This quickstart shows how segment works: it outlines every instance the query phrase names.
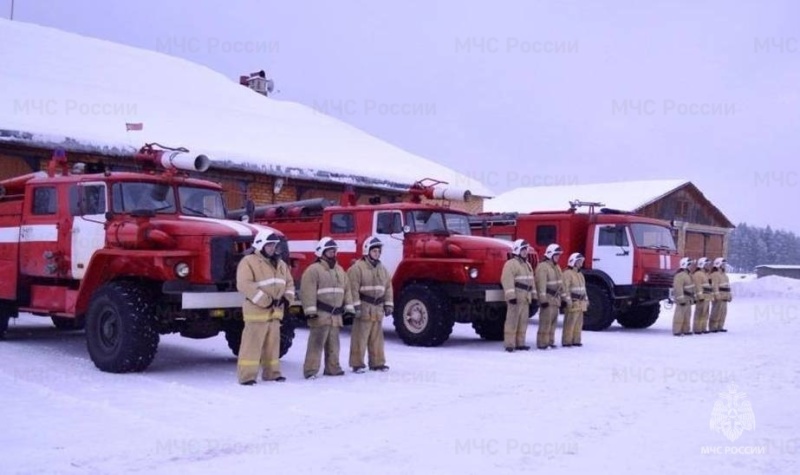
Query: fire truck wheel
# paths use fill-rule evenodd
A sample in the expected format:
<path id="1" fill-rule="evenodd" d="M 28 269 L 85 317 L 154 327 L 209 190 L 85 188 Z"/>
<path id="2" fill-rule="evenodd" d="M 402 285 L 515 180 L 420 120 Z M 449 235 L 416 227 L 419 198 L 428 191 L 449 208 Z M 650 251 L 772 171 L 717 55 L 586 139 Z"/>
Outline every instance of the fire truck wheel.
<path id="1" fill-rule="evenodd" d="M 589 302 L 589 306 L 588 310 L 584 315 L 583 330 L 592 331 L 601 331 L 609 328 L 615 319 L 610 296 L 606 288 L 594 283 L 587 283 L 586 289 Z"/>
<path id="2" fill-rule="evenodd" d="M 632 308 L 626 312 L 618 316 L 617 320 L 623 327 L 635 329 L 643 329 L 651 326 L 658 320 L 660 309 L 660 303 L 647 305 L 642 305 Z"/>
<path id="3" fill-rule="evenodd" d="M 454 323 L 453 309 L 448 300 L 441 295 L 434 286 L 419 284 L 411 284 L 402 290 L 393 318 L 395 330 L 406 345 L 430 347 L 440 345 L 448 339 L 453 329 Z"/>
<path id="4" fill-rule="evenodd" d="M 9 320 L 14 314 L 10 309 L 0 305 L 0 340 L 4 338 L 5 333 L 8 327 Z"/>
<path id="5" fill-rule="evenodd" d="M 85 327 L 85 318 L 81 317 L 72 318 L 60 317 L 51 317 L 52 322 L 58 330 L 66 331 L 79 330 L 83 330 Z"/>
<path id="6" fill-rule="evenodd" d="M 225 337 L 229 348 L 234 356 L 238 356 L 244 325 L 240 320 L 228 326 L 225 330 Z M 293 325 L 284 321 L 281 327 L 280 343 L 279 358 L 287 354 L 292 345 L 295 334 L 295 329 Z"/>
<path id="7" fill-rule="evenodd" d="M 102 371 L 114 373 L 139 372 L 145 370 L 155 357 L 160 336 L 150 321 L 153 314 L 152 303 L 154 299 L 143 289 L 132 283 L 113 282 L 104 285 L 96 291 L 89 306 L 86 325 L 87 345 L 92 361 Z"/>
<path id="8" fill-rule="evenodd" d="M 502 341 L 504 338 L 504 332 L 506 309 L 505 307 L 500 307 L 496 308 L 489 308 L 487 311 L 486 317 L 473 322 L 472 326 L 476 333 L 483 339 L 490 341 Z"/>

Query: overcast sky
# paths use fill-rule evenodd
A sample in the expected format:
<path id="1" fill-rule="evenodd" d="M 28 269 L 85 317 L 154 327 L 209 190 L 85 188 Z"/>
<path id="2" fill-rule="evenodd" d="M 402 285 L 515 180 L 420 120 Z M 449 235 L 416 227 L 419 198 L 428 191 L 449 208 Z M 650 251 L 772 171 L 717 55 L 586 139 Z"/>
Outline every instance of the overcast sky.
<path id="1" fill-rule="evenodd" d="M 360 0 L 279 2 L 258 0 L 107 0 L 15 0 L 15 19 L 163 52 L 198 62 L 235 79 L 242 73 L 265 69 L 277 83 L 276 99 L 303 103 L 335 116 L 396 145 L 479 179 L 497 193 L 524 186 L 683 177 L 694 182 L 732 221 L 800 231 L 800 129 L 800 2 L 793 0 L 741 1 L 511 1 Z M 0 0 L 3 17 L 9 17 L 11 0 Z M 157 71 L 131 71 L 131 80 Z"/>

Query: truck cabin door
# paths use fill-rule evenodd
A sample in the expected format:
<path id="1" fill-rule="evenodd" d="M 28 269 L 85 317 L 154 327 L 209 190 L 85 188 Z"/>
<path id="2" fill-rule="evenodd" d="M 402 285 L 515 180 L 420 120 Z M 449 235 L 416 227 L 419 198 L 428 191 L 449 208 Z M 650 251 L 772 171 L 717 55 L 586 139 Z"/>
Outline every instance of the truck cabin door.
<path id="1" fill-rule="evenodd" d="M 376 211 L 373 220 L 373 231 L 383 243 L 383 247 L 381 261 L 393 275 L 402 260 L 403 256 L 403 238 L 404 240 L 402 214 L 398 211 Z"/>
<path id="2" fill-rule="evenodd" d="M 61 258 L 59 243 L 59 203 L 58 188 L 54 185 L 34 185 L 27 188 L 19 237 L 20 245 L 20 274 L 29 276 L 50 277 L 62 277 Z"/>
<path id="3" fill-rule="evenodd" d="M 73 185 L 69 191 L 69 207 L 72 218 L 71 241 L 71 274 L 74 279 L 82 279 L 87 269 L 90 260 L 96 251 L 105 247 L 105 237 L 106 215 L 108 199 L 106 184 L 102 182 L 88 182 Z"/>
<path id="4" fill-rule="evenodd" d="M 632 285 L 634 255 L 629 228 L 623 225 L 605 224 L 597 224 L 594 229 L 592 256 L 592 268 L 606 273 L 613 281 L 615 285 Z"/>

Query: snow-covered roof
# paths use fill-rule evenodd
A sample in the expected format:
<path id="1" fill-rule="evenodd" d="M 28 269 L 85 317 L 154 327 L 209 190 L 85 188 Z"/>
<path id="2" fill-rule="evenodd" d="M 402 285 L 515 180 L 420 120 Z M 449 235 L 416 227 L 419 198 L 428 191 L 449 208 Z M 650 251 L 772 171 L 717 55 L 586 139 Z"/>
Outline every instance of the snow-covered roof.
<path id="1" fill-rule="evenodd" d="M 149 141 L 207 154 L 212 160 L 212 166 L 302 178 L 356 184 L 401 190 L 417 180 L 428 177 L 448 182 L 470 190 L 475 196 L 493 196 L 486 186 L 454 170 L 385 142 L 343 122 L 301 104 L 264 97 L 239 84 L 239 78 L 231 79 L 206 67 L 179 58 L 31 24 L 0 19 L 0 141 L 122 156 L 130 154 Z M 144 123 L 143 130 L 127 132 L 125 123 Z"/>
<path id="2" fill-rule="evenodd" d="M 783 265 L 773 264 L 769 264 L 767 265 L 758 265 L 757 264 L 756 269 L 760 268 L 781 269 L 800 269 L 800 265 Z"/>
<path id="3" fill-rule="evenodd" d="M 679 179 L 652 180 L 606 183 L 518 188 L 498 195 L 484 203 L 484 210 L 490 212 L 530 212 L 569 209 L 569 201 L 602 202 L 604 207 L 628 211 L 636 211 L 687 184 L 689 180 Z"/>

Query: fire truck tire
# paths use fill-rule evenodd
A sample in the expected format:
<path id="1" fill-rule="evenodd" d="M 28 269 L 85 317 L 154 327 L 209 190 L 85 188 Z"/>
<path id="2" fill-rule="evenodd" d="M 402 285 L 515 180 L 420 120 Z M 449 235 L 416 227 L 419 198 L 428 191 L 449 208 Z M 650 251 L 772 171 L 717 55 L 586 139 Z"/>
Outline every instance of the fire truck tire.
<path id="1" fill-rule="evenodd" d="M 419 284 L 411 284 L 402 290 L 394 314 L 394 327 L 400 338 L 406 345 L 428 347 L 439 346 L 447 340 L 452 332 L 455 323 L 452 306 L 448 300 L 441 295 L 434 286 Z"/>
<path id="2" fill-rule="evenodd" d="M 88 308 L 86 325 L 87 345 L 91 359 L 99 370 L 115 373 L 140 372 L 144 371 L 154 359 L 159 341 L 159 335 L 150 320 L 153 314 L 152 296 L 142 288 L 133 283 L 112 282 L 104 285 L 96 291 Z"/>
<path id="3" fill-rule="evenodd" d="M 487 317 L 473 322 L 472 326 L 476 333 L 483 339 L 490 341 L 502 341 L 504 338 L 504 332 L 506 309 L 505 307 L 501 307 L 497 308 L 490 308 L 487 313 Z"/>
<path id="4" fill-rule="evenodd" d="M 85 318 L 81 317 L 72 318 L 62 317 L 50 317 L 56 329 L 64 331 L 81 330 L 85 329 Z"/>
<path id="5" fill-rule="evenodd" d="M 652 326 L 658 319 L 660 311 L 660 305 L 658 302 L 657 304 L 645 305 L 634 307 L 617 317 L 618 323 L 624 327 L 635 329 L 643 329 Z"/>
<path id="6" fill-rule="evenodd" d="M 238 356 L 239 351 L 241 344 L 242 333 L 244 328 L 243 322 L 238 321 L 225 329 L 225 337 L 229 348 L 234 356 Z M 284 321 L 281 326 L 280 344 L 279 357 L 286 355 L 291 347 L 295 336 L 295 330 L 294 326 Z"/>
<path id="7" fill-rule="evenodd" d="M 7 309 L 0 306 L 0 339 L 1 341 L 4 337 L 8 327 L 9 320 L 12 316 L 11 312 Z"/>
<path id="8" fill-rule="evenodd" d="M 606 288 L 593 283 L 587 283 L 587 294 L 589 302 L 589 306 L 588 310 L 584 315 L 583 330 L 592 331 L 601 331 L 605 330 L 611 326 L 615 319 L 610 295 Z"/>

